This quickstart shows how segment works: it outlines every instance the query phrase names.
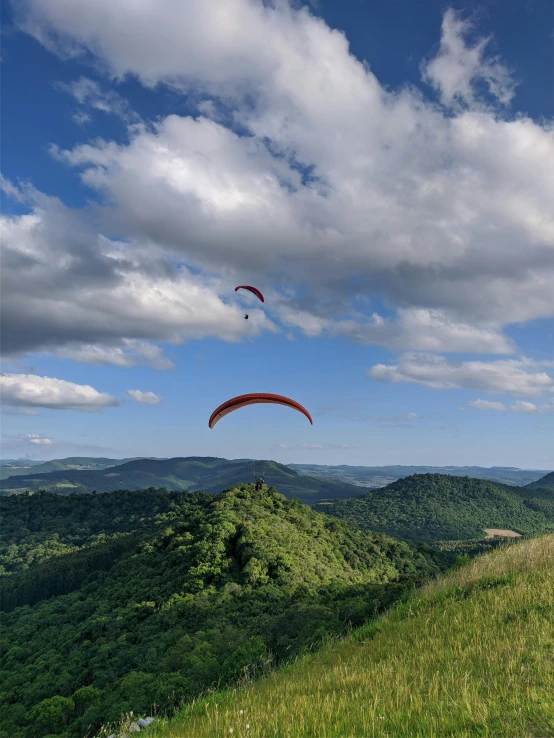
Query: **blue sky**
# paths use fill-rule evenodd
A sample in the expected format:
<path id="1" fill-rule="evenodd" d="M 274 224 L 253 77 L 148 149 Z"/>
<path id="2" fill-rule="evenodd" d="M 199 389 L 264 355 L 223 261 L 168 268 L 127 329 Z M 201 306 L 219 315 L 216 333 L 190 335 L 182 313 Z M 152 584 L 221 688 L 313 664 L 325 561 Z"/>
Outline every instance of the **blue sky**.
<path id="1" fill-rule="evenodd" d="M 308 5 L 240 0 L 182 4 L 151 0 L 130 12 L 131 0 L 68 4 L 63 0 L 23 0 L 5 10 L 2 49 L 2 456 L 9 457 L 218 455 L 333 464 L 442 464 L 554 468 L 554 170 L 553 21 L 550 1 L 472 2 L 319 0 Z M 227 416 L 211 431 L 206 424 L 213 409 L 231 396 L 255 391 L 285 394 L 303 404 L 313 414 L 313 427 L 300 414 L 278 406 L 254 406 Z M 267 296 L 264 305 L 234 286 L 255 283 Z"/>

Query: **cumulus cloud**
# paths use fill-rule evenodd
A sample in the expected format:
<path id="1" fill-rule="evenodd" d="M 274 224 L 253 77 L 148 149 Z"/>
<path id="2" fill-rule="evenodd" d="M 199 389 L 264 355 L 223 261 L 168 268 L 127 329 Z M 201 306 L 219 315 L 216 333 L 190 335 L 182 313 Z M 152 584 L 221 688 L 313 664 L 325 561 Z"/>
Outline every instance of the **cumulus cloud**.
<path id="1" fill-rule="evenodd" d="M 383 382 L 410 382 L 437 389 L 473 388 L 484 389 L 492 392 L 519 395 L 540 395 L 554 390 L 554 377 L 543 370 L 539 363 L 526 359 L 501 360 L 488 362 L 478 361 L 454 362 L 441 356 L 409 353 L 402 357 L 396 365 L 377 364 L 366 371 L 368 378 Z"/>
<path id="2" fill-rule="evenodd" d="M 117 400 L 107 393 L 100 392 L 89 385 L 82 385 L 50 377 L 27 374 L 0 374 L 1 402 L 9 406 L 35 407 L 89 411 L 120 404 Z"/>
<path id="3" fill-rule="evenodd" d="M 208 275 L 194 274 L 184 266 L 171 261 L 150 242 L 116 242 L 96 233 L 89 222 L 54 198 L 34 193 L 34 212 L 20 216 L 1 216 L 0 221 L 3 235 L 1 340 L 3 353 L 15 355 L 30 351 L 53 351 L 78 360 L 125 365 L 143 363 L 167 369 L 172 364 L 152 342 L 165 341 L 176 343 L 189 339 L 213 336 L 229 341 L 238 341 L 247 330 L 250 336 L 276 328 L 261 309 L 252 310 L 247 326 L 238 305 L 225 303 L 218 295 L 221 279 Z"/>
<path id="4" fill-rule="evenodd" d="M 505 105 L 513 99 L 515 85 L 512 74 L 508 68 L 497 58 L 487 58 L 485 52 L 491 38 L 481 38 L 472 46 L 468 44 L 467 37 L 474 25 L 468 20 L 463 20 L 457 12 L 449 8 L 444 15 L 442 25 L 442 34 L 439 52 L 422 70 L 424 79 L 437 89 L 444 104 L 450 106 L 456 103 L 462 103 L 466 105 L 474 105 L 478 99 L 477 83 L 484 82 L 487 86 L 489 94 Z"/>
<path id="5" fill-rule="evenodd" d="M 449 318 L 443 311 L 420 308 L 398 309 L 395 319 L 387 319 L 376 313 L 366 317 L 362 315 L 348 320 L 342 319 L 336 320 L 319 316 L 304 310 L 296 310 L 292 305 L 282 305 L 279 310 L 280 318 L 286 325 L 299 328 L 308 336 L 316 336 L 326 333 L 332 336 L 346 337 L 364 344 L 377 344 L 394 350 L 411 350 L 496 353 L 501 354 L 513 353 L 515 347 L 513 342 L 506 338 L 496 326 L 478 326 L 457 322 Z"/>
<path id="6" fill-rule="evenodd" d="M 162 398 L 154 393 L 152 392 L 146 392 L 138 390 L 128 390 L 127 395 L 135 401 L 139 403 L 148 404 L 157 404 L 161 402 Z"/>
<path id="7" fill-rule="evenodd" d="M 350 54 L 346 37 L 303 8 L 244 0 L 193 1 L 176 5 L 173 0 L 70 3 L 66 0 L 22 0 L 16 6 L 18 24 L 54 52 L 67 56 L 92 55 L 114 79 L 134 74 L 146 87 L 162 83 L 196 98 L 201 114 L 196 119 L 171 115 L 151 125 L 132 126 L 126 144 L 98 140 L 53 154 L 80 172 L 83 182 L 97 191 L 108 205 L 94 210 L 103 231 L 126 234 L 125 245 L 100 238 L 84 216 L 50 200 L 23 218 L 9 220 L 14 270 L 23 299 L 9 294 L 7 322 L 22 314 L 21 331 L 8 333 L 12 346 L 23 350 L 82 343 L 121 348 L 121 340 L 179 341 L 208 335 L 236 341 L 245 333 L 239 313 L 221 301 L 222 282 L 239 273 L 261 284 L 277 284 L 282 298 L 271 301 L 282 321 L 312 336 L 338 335 L 399 350 L 510 353 L 515 347 L 502 332 L 504 324 L 554 316 L 554 129 L 550 124 L 486 109 L 477 98 L 477 85 L 487 84 L 491 98 L 507 104 L 513 95 L 513 79 L 502 63 L 489 55 L 488 39 L 468 42 L 469 24 L 450 11 L 445 14 L 440 51 L 424 68 L 425 78 L 437 87 L 445 104 L 464 103 L 446 114 L 414 89 L 386 90 L 367 66 Z M 375 296 L 391 308 L 393 318 L 381 315 L 371 307 Z M 261 312 L 255 331 L 273 329 Z M 52 302 L 53 286 L 61 288 L 60 297 Z M 86 273 L 92 276 L 82 295 Z"/>

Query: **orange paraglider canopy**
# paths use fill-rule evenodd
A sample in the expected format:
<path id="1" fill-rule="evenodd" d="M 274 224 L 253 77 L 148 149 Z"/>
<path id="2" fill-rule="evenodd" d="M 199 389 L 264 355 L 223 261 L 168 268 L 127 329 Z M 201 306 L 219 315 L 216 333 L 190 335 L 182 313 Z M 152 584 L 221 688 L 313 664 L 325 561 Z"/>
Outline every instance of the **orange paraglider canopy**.
<path id="1" fill-rule="evenodd" d="M 235 291 L 238 291 L 240 289 L 244 289 L 248 290 L 257 296 L 261 301 L 261 302 L 265 302 L 264 298 L 261 292 L 256 288 L 252 286 L 246 285 L 240 285 L 235 288 Z"/>
<path id="2" fill-rule="evenodd" d="M 209 427 L 213 428 L 218 421 L 226 415 L 247 405 L 263 403 L 283 405 L 300 412 L 305 415 L 311 424 L 313 425 L 312 419 L 308 411 L 302 405 L 291 399 L 281 395 L 266 393 L 251 393 L 237 396 L 228 400 L 220 405 L 211 415 L 209 421 Z"/>

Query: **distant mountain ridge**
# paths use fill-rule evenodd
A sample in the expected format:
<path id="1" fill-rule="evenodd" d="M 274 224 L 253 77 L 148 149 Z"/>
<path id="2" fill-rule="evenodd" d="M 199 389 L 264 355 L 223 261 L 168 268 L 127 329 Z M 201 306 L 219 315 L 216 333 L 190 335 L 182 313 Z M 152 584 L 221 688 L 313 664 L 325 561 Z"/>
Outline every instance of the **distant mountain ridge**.
<path id="1" fill-rule="evenodd" d="M 415 474 L 435 473 L 456 476 L 465 476 L 481 479 L 486 479 L 507 485 L 522 486 L 533 482 L 548 474 L 550 470 L 532 470 L 513 467 L 446 466 L 411 466 L 395 465 L 370 467 L 366 466 L 337 465 L 333 466 L 310 464 L 289 464 L 290 467 L 308 475 L 343 481 L 358 486 L 370 488 L 380 488 L 397 480 Z"/>
<path id="2" fill-rule="evenodd" d="M 262 473 L 268 474 L 266 481 L 280 490 L 288 497 L 297 496 L 304 502 L 316 502 L 322 499 L 341 499 L 359 496 L 364 489 L 378 489 L 415 473 L 441 473 L 456 477 L 467 476 L 512 485 L 542 484 L 540 478 L 549 478 L 549 473 L 536 470 L 523 470 L 512 467 L 436 467 L 396 466 L 370 467 L 341 465 L 333 466 L 302 464 L 287 465 L 272 461 L 193 456 L 189 457 L 164 458 L 142 457 L 118 459 L 87 457 L 70 457 L 43 462 L 17 459 L 16 463 L 27 463 L 29 468 L 4 466 L 0 467 L 0 494 L 4 495 L 44 489 L 64 494 L 75 492 L 104 492 L 126 489 L 134 490 L 152 487 L 165 487 L 170 490 L 201 490 L 216 493 L 239 482 L 251 481 Z"/>
<path id="3" fill-rule="evenodd" d="M 214 457 L 178 457 L 171 459 L 141 459 L 95 470 L 62 470 L 13 476 L 0 482 L 3 495 L 43 489 L 63 494 L 73 493 L 108 492 L 123 489 L 132 490 L 164 487 L 170 490 L 195 491 L 200 490 L 211 493 L 218 493 L 239 483 L 251 481 L 259 474 L 265 475 L 266 483 L 277 488 L 287 497 L 298 497 L 304 502 L 316 502 L 321 499 L 332 498 L 338 499 L 356 496 L 360 489 L 347 483 L 301 475 L 291 468 L 273 461 L 230 460 Z"/>
<path id="4" fill-rule="evenodd" d="M 7 460 L 1 463 L 0 468 L 0 479 L 5 479 L 11 476 L 16 476 L 66 470 L 100 470 L 125 463 L 130 461 L 139 460 L 145 457 L 133 457 L 118 459 L 99 457 L 68 457 L 61 459 L 55 459 L 48 461 L 36 461 L 24 459 L 12 460 Z M 32 468 L 32 472 L 28 470 Z"/>

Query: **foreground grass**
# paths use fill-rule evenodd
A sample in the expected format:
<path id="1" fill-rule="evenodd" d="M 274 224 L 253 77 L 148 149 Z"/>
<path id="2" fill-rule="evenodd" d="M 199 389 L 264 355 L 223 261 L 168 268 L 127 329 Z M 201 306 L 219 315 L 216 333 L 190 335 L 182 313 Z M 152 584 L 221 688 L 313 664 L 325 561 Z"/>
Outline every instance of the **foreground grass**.
<path id="1" fill-rule="evenodd" d="M 167 725 L 149 728 L 151 738 L 201 738 L 205 736 L 264 738 L 271 736 L 312 736 L 316 738 L 377 736 L 416 737 L 474 736 L 532 738 L 554 737 L 554 534 L 498 549 L 427 585 L 407 603 L 396 607 L 377 621 L 353 633 L 350 638 L 305 657 L 262 680 L 237 689 L 215 694 L 186 708 Z"/>

